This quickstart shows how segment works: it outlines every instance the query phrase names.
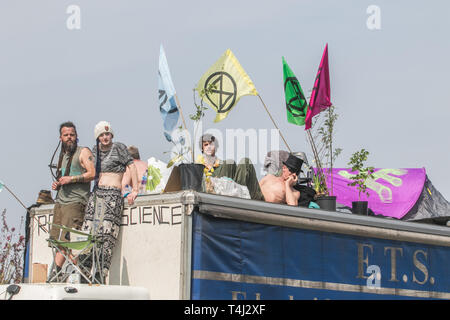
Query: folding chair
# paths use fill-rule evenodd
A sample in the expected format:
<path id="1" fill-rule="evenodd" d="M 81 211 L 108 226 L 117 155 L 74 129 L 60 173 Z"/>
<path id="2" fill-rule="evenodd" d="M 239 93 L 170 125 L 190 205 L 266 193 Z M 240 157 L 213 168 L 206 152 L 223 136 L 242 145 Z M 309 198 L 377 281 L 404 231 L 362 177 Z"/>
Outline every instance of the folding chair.
<path id="1" fill-rule="evenodd" d="M 69 232 L 76 237 L 78 236 L 77 241 L 63 241 L 52 239 L 47 239 L 52 249 L 53 257 L 53 261 L 47 281 L 48 283 L 53 282 L 65 282 L 70 275 L 74 271 L 78 273 L 90 284 L 96 283 L 103 284 L 104 280 L 102 272 L 103 263 L 100 259 L 102 247 L 101 237 L 82 232 L 78 230 L 55 224 L 48 223 L 54 227 L 60 228 L 60 232 L 64 231 Z M 64 256 L 66 268 L 63 265 L 60 270 L 57 270 L 55 262 L 55 257 L 58 252 Z M 71 273 L 64 272 L 70 266 L 73 268 Z M 78 253 L 73 252 L 78 250 Z"/>

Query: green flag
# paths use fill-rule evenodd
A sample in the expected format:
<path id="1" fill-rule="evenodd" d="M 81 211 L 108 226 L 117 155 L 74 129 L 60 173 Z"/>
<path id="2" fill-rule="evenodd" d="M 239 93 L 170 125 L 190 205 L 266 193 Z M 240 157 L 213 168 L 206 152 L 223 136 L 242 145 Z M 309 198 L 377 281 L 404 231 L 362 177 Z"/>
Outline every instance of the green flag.
<path id="1" fill-rule="evenodd" d="M 288 122 L 301 126 L 305 125 L 305 119 L 307 111 L 307 102 L 304 96 L 303 91 L 298 80 L 288 65 L 283 56 L 283 65 L 284 87 Z"/>

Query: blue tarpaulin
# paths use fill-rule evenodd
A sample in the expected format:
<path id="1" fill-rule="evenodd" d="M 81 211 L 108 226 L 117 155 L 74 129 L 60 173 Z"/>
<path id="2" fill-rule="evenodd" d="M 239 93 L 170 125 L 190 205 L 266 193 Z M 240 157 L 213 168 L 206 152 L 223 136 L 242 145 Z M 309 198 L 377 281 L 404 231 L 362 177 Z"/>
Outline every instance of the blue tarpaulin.
<path id="1" fill-rule="evenodd" d="M 213 217 L 209 215 L 196 212 L 193 221 L 193 266 L 192 299 L 396 299 L 419 298 L 450 298 L 450 273 L 446 262 L 450 254 L 449 247 L 401 241 L 361 237 L 328 232 L 282 227 Z"/>

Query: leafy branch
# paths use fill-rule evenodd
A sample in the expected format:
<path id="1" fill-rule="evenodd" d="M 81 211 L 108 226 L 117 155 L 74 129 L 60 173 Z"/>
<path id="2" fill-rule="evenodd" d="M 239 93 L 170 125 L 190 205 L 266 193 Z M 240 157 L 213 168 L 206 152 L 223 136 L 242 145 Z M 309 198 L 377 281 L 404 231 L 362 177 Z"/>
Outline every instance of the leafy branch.
<path id="1" fill-rule="evenodd" d="M 335 127 L 338 116 L 336 112 L 336 108 L 333 104 L 326 111 L 322 112 L 314 118 L 312 128 L 317 128 L 313 136 L 313 140 L 316 144 L 318 160 L 324 169 L 324 172 L 327 177 L 331 177 L 331 194 L 333 189 L 332 182 L 332 174 L 333 164 L 342 152 L 342 148 L 333 148 L 333 144 L 335 131 Z M 326 184 L 326 180 L 322 173 L 319 173 L 320 177 L 315 178 L 316 183 L 320 184 L 316 188 L 316 192 L 319 194 L 329 194 L 329 189 Z"/>
<path id="2" fill-rule="evenodd" d="M 354 181 L 347 184 L 350 186 L 357 186 L 358 192 L 359 190 L 358 196 L 359 194 L 358 200 L 362 199 L 361 198 L 361 193 L 365 194 L 369 197 L 370 195 L 367 190 L 366 181 L 369 179 L 374 179 L 373 172 L 374 174 L 374 167 L 364 167 L 364 162 L 368 159 L 369 152 L 363 149 L 354 153 L 351 157 L 347 165 L 350 165 L 353 172 L 357 172 L 359 173 L 349 178 Z"/>

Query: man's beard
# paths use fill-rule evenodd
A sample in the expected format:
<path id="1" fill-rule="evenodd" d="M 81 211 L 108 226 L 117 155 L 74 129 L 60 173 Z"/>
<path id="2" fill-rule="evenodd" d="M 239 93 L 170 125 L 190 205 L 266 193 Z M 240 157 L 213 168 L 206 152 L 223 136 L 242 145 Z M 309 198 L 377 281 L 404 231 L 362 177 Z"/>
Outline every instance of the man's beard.
<path id="1" fill-rule="evenodd" d="M 62 145 L 64 152 L 68 153 L 69 154 L 73 154 L 75 151 L 77 147 L 77 143 L 75 140 L 74 142 L 69 144 L 70 143 L 64 143 L 63 141 Z"/>

